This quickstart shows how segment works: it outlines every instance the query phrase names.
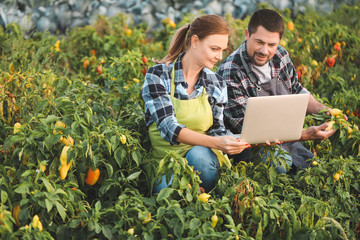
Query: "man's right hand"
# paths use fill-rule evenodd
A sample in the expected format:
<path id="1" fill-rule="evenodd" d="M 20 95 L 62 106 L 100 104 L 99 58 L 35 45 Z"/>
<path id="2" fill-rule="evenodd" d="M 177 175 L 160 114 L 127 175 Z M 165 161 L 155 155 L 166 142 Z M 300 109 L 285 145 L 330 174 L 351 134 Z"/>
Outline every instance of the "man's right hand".
<path id="1" fill-rule="evenodd" d="M 324 123 L 318 126 L 312 126 L 302 132 L 301 139 L 300 139 L 301 141 L 312 140 L 323 140 L 328 138 L 334 134 L 336 130 L 332 129 L 326 131 L 324 130 L 328 127 L 328 123 Z"/>

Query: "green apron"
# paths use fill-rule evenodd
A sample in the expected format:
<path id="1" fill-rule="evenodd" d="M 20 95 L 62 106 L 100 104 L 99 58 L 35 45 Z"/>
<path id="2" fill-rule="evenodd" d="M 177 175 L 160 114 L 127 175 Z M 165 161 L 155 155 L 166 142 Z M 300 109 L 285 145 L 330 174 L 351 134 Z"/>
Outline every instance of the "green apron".
<path id="1" fill-rule="evenodd" d="M 204 85 L 202 94 L 198 98 L 187 100 L 181 100 L 174 97 L 175 87 L 174 73 L 175 65 L 175 60 L 171 74 L 171 86 L 170 99 L 171 99 L 176 117 L 179 123 L 185 125 L 189 129 L 202 134 L 205 134 L 208 129 L 213 125 L 213 116 L 211 107 L 208 101 L 208 96 Z M 159 162 L 169 151 L 177 151 L 180 155 L 184 156 L 193 146 L 181 143 L 176 145 L 171 145 L 161 137 L 160 131 L 158 130 L 155 121 L 149 127 L 149 134 L 151 143 L 153 148 L 152 157 Z M 222 151 L 215 149 L 211 149 L 217 156 L 220 166 L 224 165 L 230 168 L 231 164 L 227 156 L 222 153 Z"/>

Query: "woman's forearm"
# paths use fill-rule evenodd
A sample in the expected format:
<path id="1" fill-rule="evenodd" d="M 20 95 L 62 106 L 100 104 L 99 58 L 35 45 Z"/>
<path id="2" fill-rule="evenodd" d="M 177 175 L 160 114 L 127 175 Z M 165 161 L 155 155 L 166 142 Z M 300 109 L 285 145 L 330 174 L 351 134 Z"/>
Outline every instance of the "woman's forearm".
<path id="1" fill-rule="evenodd" d="M 217 149 L 222 151 L 228 154 L 236 154 L 251 146 L 247 142 L 237 139 L 232 136 L 221 136 L 217 137 L 209 136 L 205 134 L 198 133 L 186 128 L 182 128 L 177 138 L 178 143 L 182 143 L 195 146 L 196 145 Z"/>
<path id="2" fill-rule="evenodd" d="M 195 146 L 196 145 L 212 148 L 219 148 L 216 138 L 208 135 L 199 133 L 191 130 L 187 128 L 182 128 L 177 138 L 177 142 Z"/>

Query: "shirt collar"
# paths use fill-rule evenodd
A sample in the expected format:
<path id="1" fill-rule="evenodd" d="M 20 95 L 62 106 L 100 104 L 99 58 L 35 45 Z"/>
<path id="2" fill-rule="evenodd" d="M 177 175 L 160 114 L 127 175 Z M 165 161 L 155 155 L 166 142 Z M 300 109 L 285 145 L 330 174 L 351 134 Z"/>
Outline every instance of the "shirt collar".
<path id="1" fill-rule="evenodd" d="M 183 68 L 181 60 L 185 54 L 187 52 L 182 52 L 177 59 L 176 62 L 174 61 L 173 65 L 175 68 L 175 74 L 174 78 L 176 83 L 182 83 L 186 85 L 187 85 L 183 72 Z M 199 86 L 204 86 L 205 84 L 206 74 L 204 70 L 204 68 L 202 68 L 199 74 L 199 77 L 197 82 L 194 87 Z"/>

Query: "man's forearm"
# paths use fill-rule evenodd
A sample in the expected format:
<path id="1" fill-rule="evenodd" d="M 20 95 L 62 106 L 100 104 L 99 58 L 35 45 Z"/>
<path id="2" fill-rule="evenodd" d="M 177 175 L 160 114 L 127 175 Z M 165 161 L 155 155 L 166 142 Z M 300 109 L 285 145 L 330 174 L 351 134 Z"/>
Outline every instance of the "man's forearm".
<path id="1" fill-rule="evenodd" d="M 309 99 L 308 107 L 307 108 L 307 112 L 308 114 L 312 114 L 320 112 L 323 108 L 328 108 L 326 109 L 330 110 L 330 108 L 325 106 L 325 105 L 319 102 L 310 94 Z"/>

